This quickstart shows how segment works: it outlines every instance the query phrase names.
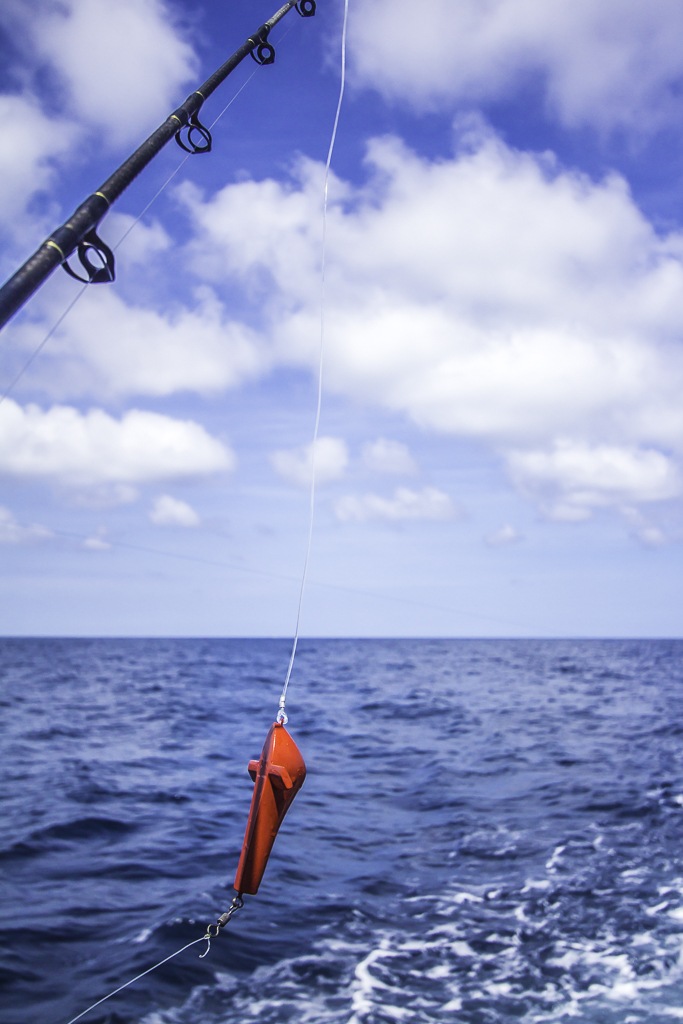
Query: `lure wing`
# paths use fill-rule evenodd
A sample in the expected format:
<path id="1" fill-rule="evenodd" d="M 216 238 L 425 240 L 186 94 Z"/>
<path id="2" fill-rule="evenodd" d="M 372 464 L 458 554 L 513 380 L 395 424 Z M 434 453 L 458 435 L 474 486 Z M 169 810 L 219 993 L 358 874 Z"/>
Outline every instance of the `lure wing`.
<path id="1" fill-rule="evenodd" d="M 275 722 L 270 728 L 259 759 L 250 761 L 248 768 L 254 783 L 254 787 L 244 840 L 235 878 L 234 886 L 239 895 L 257 893 L 277 832 L 296 794 L 304 782 L 306 771 L 304 760 L 295 742 L 281 723 Z"/>

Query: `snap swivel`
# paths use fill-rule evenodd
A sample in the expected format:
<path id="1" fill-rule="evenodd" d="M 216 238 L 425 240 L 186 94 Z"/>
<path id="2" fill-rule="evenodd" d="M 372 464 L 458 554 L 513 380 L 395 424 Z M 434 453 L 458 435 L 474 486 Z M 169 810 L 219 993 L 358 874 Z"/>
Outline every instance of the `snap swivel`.
<path id="1" fill-rule="evenodd" d="M 204 953 L 200 954 L 199 958 L 203 958 L 207 956 L 210 951 L 212 938 L 216 938 L 220 933 L 221 929 L 227 925 L 234 914 L 244 906 L 244 901 L 238 893 L 233 899 L 231 904 L 227 911 L 222 914 L 217 920 L 215 924 L 209 924 L 205 934 L 202 938 L 207 941 L 207 947 Z"/>

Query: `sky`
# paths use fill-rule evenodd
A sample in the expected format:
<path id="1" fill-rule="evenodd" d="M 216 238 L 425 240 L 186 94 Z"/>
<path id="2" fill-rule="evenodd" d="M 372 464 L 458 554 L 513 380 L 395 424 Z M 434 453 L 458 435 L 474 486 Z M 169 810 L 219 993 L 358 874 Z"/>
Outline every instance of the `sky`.
<path id="1" fill-rule="evenodd" d="M 683 6 L 675 0 L 349 0 L 345 91 L 329 179 L 327 219 L 323 232 L 324 169 L 340 87 L 343 0 L 320 0 L 314 19 L 290 12 L 272 32 L 276 63 L 260 68 L 249 57 L 203 105 L 202 120 L 213 125 L 213 152 L 186 158 L 172 140 L 116 203 L 98 229 L 117 256 L 117 281 L 83 288 L 59 268 L 4 329 L 0 341 L 0 630 L 3 635 L 291 636 L 294 632 L 309 526 L 311 464 L 316 463 L 315 518 L 301 617 L 302 636 L 682 636 L 683 606 Z M 0 10 L 0 274 L 3 280 L 196 88 L 280 6 L 273 0 L 4 0 Z M 322 338 L 322 389 L 319 442 L 311 459 Z"/>

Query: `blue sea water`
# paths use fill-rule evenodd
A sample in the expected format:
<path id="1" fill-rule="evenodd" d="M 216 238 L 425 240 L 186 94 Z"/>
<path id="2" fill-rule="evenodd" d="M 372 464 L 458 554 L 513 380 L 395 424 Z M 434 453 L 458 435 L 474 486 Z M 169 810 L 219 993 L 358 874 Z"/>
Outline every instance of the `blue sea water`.
<path id="1" fill-rule="evenodd" d="M 286 1024 L 462 1024 L 568 1022 L 579 1024 L 650 1024 L 683 1020 L 683 641 L 334 641 L 302 641 L 290 691 L 290 729 L 307 761 L 309 775 L 280 832 L 262 886 L 200 960 L 205 944 L 192 948 L 82 1018 L 93 1024 Z M 109 991 L 191 941 L 228 906 L 252 789 L 245 764 L 258 754 L 275 711 L 289 651 L 284 640 L 0 640 L 2 766 L 0 1019 L 6 1024 L 63 1024 Z"/>

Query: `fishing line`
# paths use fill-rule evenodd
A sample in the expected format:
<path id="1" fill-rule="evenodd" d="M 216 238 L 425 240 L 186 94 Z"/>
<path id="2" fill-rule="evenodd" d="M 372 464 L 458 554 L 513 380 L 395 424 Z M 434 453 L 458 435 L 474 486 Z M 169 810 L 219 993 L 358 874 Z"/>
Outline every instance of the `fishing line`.
<path id="1" fill-rule="evenodd" d="M 188 943 L 153 966 L 145 970 L 136 976 L 120 986 L 97 1001 L 66 1023 L 73 1024 L 89 1013 L 94 1009 L 117 994 L 179 955 L 192 946 L 203 941 L 209 941 L 208 936 L 203 936 Z"/>
<path id="2" fill-rule="evenodd" d="M 115 252 L 127 237 L 144 217 L 151 207 L 169 186 L 193 154 L 188 152 L 149 201 L 118 241 L 112 248 Z M 251 81 L 258 71 L 256 67 L 249 76 L 216 117 L 209 125 L 209 130 L 213 129 Z"/>
<path id="3" fill-rule="evenodd" d="M 346 30 L 349 0 L 345 0 L 342 40 L 342 65 L 341 84 L 330 145 L 325 168 L 321 270 L 321 301 L 320 352 L 318 378 L 318 392 L 312 452 L 312 471 L 309 532 L 298 606 L 296 628 L 291 659 L 280 708 L 282 719 L 287 720 L 284 711 L 286 693 L 298 639 L 302 600 L 311 546 L 314 507 L 315 503 L 315 448 L 319 431 L 322 397 L 322 359 L 324 332 L 324 310 L 323 295 L 325 275 L 325 251 L 329 174 L 345 85 Z M 107 1001 L 197 944 L 206 941 L 207 947 L 201 958 L 210 953 L 211 941 L 230 920 L 234 913 L 243 907 L 242 892 L 255 892 L 259 885 L 257 881 L 255 889 L 236 885 L 237 893 L 229 909 L 217 919 L 216 924 L 208 926 L 206 933 L 201 937 L 190 941 L 157 963 L 141 972 L 96 1001 L 68 1021 L 67 1024 L 74 1024 Z M 93 279 L 99 268 L 93 268 L 88 281 L 84 281 L 81 288 L 45 336 L 0 398 L 0 404 L 5 400 L 71 310 L 81 298 L 87 286 Z M 117 242 L 113 249 L 118 249 L 185 164 L 188 153 L 149 201 Z M 248 78 L 211 124 L 212 128 L 250 82 L 255 71 Z M 305 767 L 301 759 L 301 774 L 294 791 L 299 787 L 305 776 Z M 107 260 L 105 264 L 112 280 L 113 276 Z M 308 14 L 313 13 L 316 5 L 312 4 Z M 286 13 L 287 7 L 281 10 Z"/>
<path id="4" fill-rule="evenodd" d="M 531 636 L 538 627 L 528 622 L 488 614 L 464 607 L 417 600 L 396 595 L 309 578 L 306 586 L 337 593 L 351 595 L 376 602 L 426 609 L 452 617 L 457 615 L 476 620 L 490 622 L 526 630 Z M 106 538 L 106 544 L 111 548 L 148 554 L 163 558 L 206 566 L 219 570 L 228 569 L 235 572 L 278 581 L 297 582 L 301 577 L 245 565 L 214 557 L 209 558 L 168 549 L 133 543 L 113 538 Z M 50 533 L 56 537 L 73 539 L 83 542 L 88 540 L 92 535 L 58 528 L 50 528 Z M 225 536 L 219 530 L 208 530 L 204 531 L 222 540 Z M 29 528 L 31 524 L 18 522 L 18 527 Z"/>
<path id="5" fill-rule="evenodd" d="M 42 351 L 47 343 L 82 296 L 88 287 L 90 282 L 85 282 L 49 330 L 43 339 L 29 357 L 11 382 L 0 396 L 0 405 L 2 405 L 12 392 L 37 357 Z"/>
<path id="6" fill-rule="evenodd" d="M 38 345 L 0 396 L 0 406 L 6 400 L 68 315 L 80 300 L 92 281 L 88 281 L 83 284 Z M 136 217 L 116 243 L 112 247 L 113 252 L 117 251 L 128 236 L 142 220 L 152 206 L 160 197 L 170 185 L 173 180 L 180 172 L 192 154 L 188 153 L 182 158 L 180 162 Z M 213 129 L 255 76 L 259 68 L 255 68 L 211 123 L 208 128 Z M 279 41 L 283 41 L 292 29 L 290 25 Z"/>
<path id="7" fill-rule="evenodd" d="M 191 941 L 157 963 L 140 973 L 101 998 L 67 1022 L 67 1024 L 73 1024 L 106 1001 L 132 985 L 139 980 L 162 966 L 196 944 L 203 942 L 207 942 L 207 947 L 204 953 L 200 955 L 200 960 L 207 956 L 211 948 L 211 939 L 217 937 L 222 929 L 229 923 L 231 919 L 245 904 L 238 894 L 233 900 L 228 910 L 219 917 L 215 924 L 208 925 L 205 934 L 199 938 Z"/>
<path id="8" fill-rule="evenodd" d="M 299 641 L 301 617 L 311 551 L 315 511 L 316 485 L 316 452 L 321 418 L 325 331 L 325 298 L 327 222 L 330 168 L 335 145 L 346 82 L 346 46 L 349 0 L 344 0 L 344 10 L 341 41 L 341 68 L 339 93 L 331 137 L 325 166 L 323 196 L 321 259 L 320 270 L 320 328 L 316 409 L 311 452 L 311 478 L 309 500 L 309 516 L 307 541 L 298 599 L 295 627 L 290 657 L 277 712 L 276 720 L 283 725 L 287 723 L 286 705 L 287 695 Z"/>

